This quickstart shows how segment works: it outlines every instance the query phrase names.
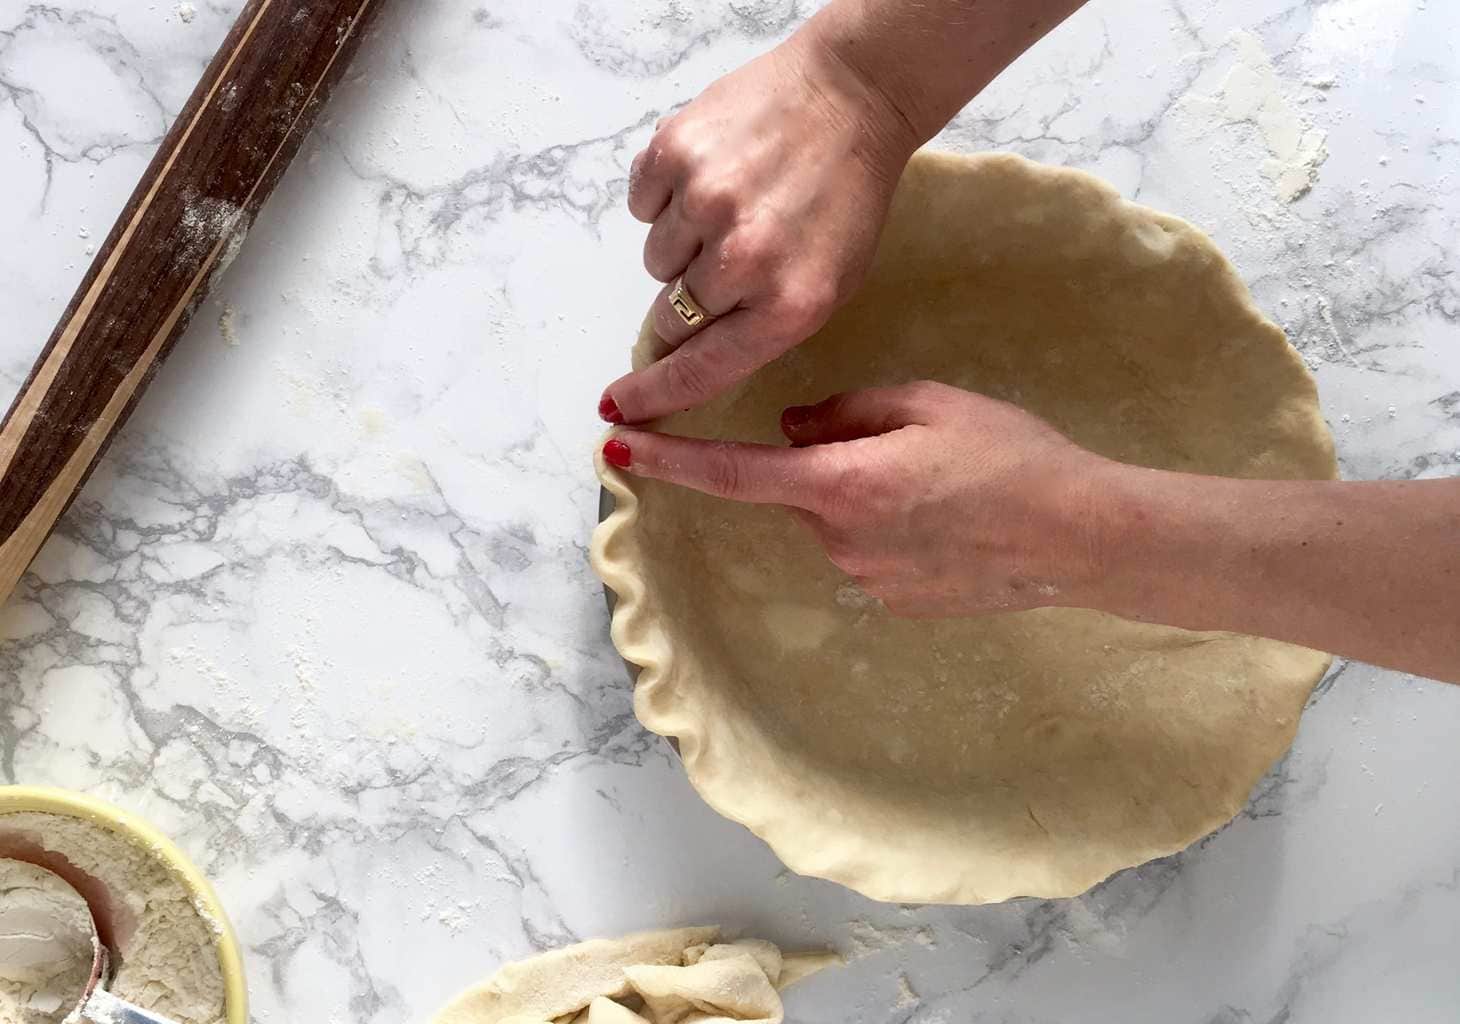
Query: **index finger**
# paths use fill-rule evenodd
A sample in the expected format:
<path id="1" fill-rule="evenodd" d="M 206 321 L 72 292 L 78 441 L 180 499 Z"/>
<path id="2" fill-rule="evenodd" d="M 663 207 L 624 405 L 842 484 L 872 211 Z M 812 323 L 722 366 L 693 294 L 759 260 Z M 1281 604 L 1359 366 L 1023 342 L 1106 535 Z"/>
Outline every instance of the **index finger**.
<path id="1" fill-rule="evenodd" d="M 602 455 L 605 462 L 633 475 L 660 480 L 726 499 L 755 504 L 780 504 L 813 511 L 822 506 L 834 472 L 829 448 L 794 449 L 758 444 L 694 439 L 645 431 L 618 431 L 605 445 Z"/>
<path id="2" fill-rule="evenodd" d="M 641 423 L 697 406 L 726 390 L 784 352 L 794 342 L 772 316 L 754 308 L 738 308 L 713 321 L 661 359 L 612 383 L 604 393 L 623 417 L 621 422 Z"/>

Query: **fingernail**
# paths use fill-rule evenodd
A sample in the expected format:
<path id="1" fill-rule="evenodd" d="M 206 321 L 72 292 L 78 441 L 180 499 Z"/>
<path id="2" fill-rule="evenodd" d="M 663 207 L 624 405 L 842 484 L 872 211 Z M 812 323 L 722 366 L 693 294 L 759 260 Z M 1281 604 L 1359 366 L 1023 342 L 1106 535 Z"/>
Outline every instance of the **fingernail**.
<path id="1" fill-rule="evenodd" d="M 785 409 L 780 420 L 784 429 L 794 429 L 803 426 L 809 421 L 814 410 L 814 406 L 793 406 Z"/>
<path id="2" fill-rule="evenodd" d="M 603 448 L 603 455 L 606 462 L 614 467 L 622 469 L 628 469 L 633 461 L 630 446 L 620 439 L 615 438 L 607 441 Z"/>
<path id="3" fill-rule="evenodd" d="M 598 404 L 598 413 L 603 420 L 613 425 L 621 425 L 624 421 L 623 415 L 617 404 L 610 394 L 605 393 Z"/>

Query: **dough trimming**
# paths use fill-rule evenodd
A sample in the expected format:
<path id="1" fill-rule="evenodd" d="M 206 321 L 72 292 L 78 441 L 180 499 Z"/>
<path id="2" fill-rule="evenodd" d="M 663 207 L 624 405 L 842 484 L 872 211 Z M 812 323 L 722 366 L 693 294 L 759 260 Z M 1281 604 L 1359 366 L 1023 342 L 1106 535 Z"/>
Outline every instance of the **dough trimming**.
<path id="1" fill-rule="evenodd" d="M 713 1024 L 781 1024 L 784 1016 L 779 992 L 809 975 L 841 961 L 834 953 L 785 954 L 771 942 L 751 938 L 722 943 L 718 927 L 692 927 L 634 934 L 618 939 L 589 941 L 503 966 L 491 978 L 456 997 L 435 1019 L 433 1024 L 691 1024 L 697 1020 Z"/>

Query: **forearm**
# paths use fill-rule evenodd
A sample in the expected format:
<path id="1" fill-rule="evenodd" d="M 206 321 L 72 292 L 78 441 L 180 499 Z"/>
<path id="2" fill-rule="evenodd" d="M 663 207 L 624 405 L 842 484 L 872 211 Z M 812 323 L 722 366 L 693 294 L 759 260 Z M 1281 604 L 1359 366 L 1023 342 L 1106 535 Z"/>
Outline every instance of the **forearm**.
<path id="1" fill-rule="evenodd" d="M 1006 67 L 1086 2 L 1082 0 L 836 0 L 816 15 L 798 34 L 798 42 L 813 46 L 843 64 L 878 91 L 904 123 L 916 147 L 931 138 Z"/>
<path id="2" fill-rule="evenodd" d="M 1268 636 L 1430 677 L 1460 682 L 1460 480 L 1361 483 L 1228 480 L 1121 467 L 1103 503 L 1108 521 L 1103 604 L 1117 615 L 1204 630 L 1225 630 Z"/>

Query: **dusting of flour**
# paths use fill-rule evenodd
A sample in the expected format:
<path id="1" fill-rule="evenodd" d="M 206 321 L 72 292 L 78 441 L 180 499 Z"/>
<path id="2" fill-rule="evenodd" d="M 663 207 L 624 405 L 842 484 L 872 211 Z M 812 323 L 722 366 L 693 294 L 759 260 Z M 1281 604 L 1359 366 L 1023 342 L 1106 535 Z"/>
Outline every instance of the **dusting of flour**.
<path id="1" fill-rule="evenodd" d="M 1327 158 L 1326 133 L 1314 127 L 1284 95 L 1275 67 L 1256 36 L 1249 32 L 1239 32 L 1232 37 L 1239 58 L 1224 83 L 1221 98 L 1223 112 L 1232 120 L 1253 122 L 1257 127 L 1269 152 L 1262 162 L 1262 170 L 1273 183 L 1281 200 L 1290 202 L 1307 193 L 1316 181 L 1318 168 Z"/>
<path id="2" fill-rule="evenodd" d="M 174 875 L 159 852 L 84 819 L 39 812 L 0 813 L 0 838 L 32 845 L 64 858 L 76 869 L 104 884 L 114 904 L 114 973 L 111 991 L 122 999 L 185 1024 L 223 1024 L 225 1009 L 225 990 L 217 950 L 219 926 L 195 900 L 188 888 Z M 0 1024 L 31 1024 L 48 1018 L 19 1013 L 6 1004 L 0 991 Z"/>
<path id="3" fill-rule="evenodd" d="M 91 977 L 95 953 L 91 913 L 84 899 L 58 876 L 28 863 L 0 858 L 0 954 L 0 1020 L 32 1024 L 59 1024 L 71 1013 L 86 990 Z"/>
<path id="4" fill-rule="evenodd" d="M 1227 38 L 1221 49 L 1226 53 L 1226 72 L 1220 80 L 1205 87 L 1198 86 L 1173 105 L 1168 120 L 1185 134 L 1198 137 L 1209 134 L 1214 126 L 1222 126 L 1215 148 L 1205 147 L 1220 160 L 1214 170 L 1220 172 L 1223 161 L 1242 173 L 1255 165 L 1270 182 L 1274 197 L 1282 204 L 1292 203 L 1309 192 L 1318 181 L 1319 169 L 1328 157 L 1327 133 L 1315 125 L 1302 106 L 1298 91 L 1285 84 L 1260 38 L 1250 31 L 1237 31 Z M 1319 95 L 1332 86 L 1309 83 L 1308 88 Z M 1246 197 L 1255 204 L 1257 197 Z"/>

